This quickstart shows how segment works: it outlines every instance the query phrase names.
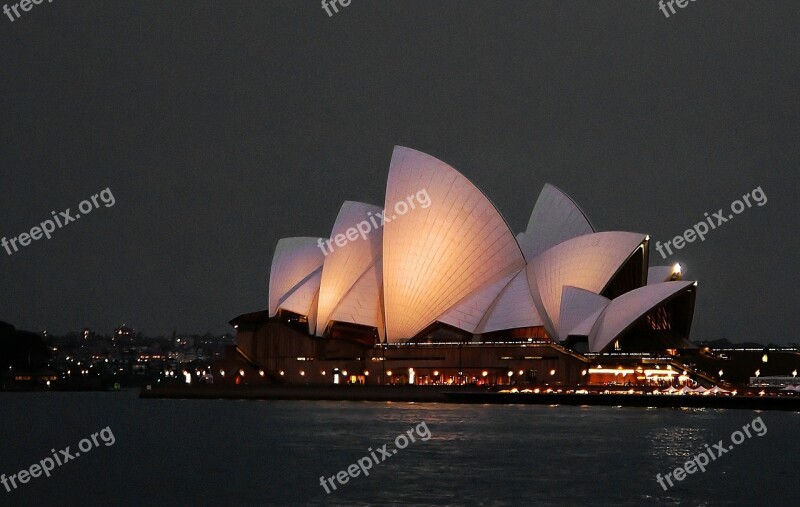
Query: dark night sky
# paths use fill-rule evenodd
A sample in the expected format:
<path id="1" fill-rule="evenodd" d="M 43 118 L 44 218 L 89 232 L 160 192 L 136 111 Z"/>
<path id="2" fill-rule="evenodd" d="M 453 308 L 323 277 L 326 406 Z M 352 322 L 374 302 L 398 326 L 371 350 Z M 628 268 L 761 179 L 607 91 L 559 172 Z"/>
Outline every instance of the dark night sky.
<path id="1" fill-rule="evenodd" d="M 559 185 L 581 205 L 598 229 L 644 232 L 663 242 L 760 185 L 769 203 L 748 210 L 662 263 L 682 262 L 700 283 L 693 340 L 720 338 L 782 343 L 797 341 L 798 222 L 800 2 L 792 1 L 697 1 L 666 20 L 654 0 L 610 1 L 356 1 L 330 19 L 315 1 L 58 1 L 37 6 L 14 23 L 0 17 L 0 190 L 0 236 L 12 237 L 109 186 L 117 200 L 114 207 L 102 208 L 10 256 L 0 249 L 0 318 L 26 329 L 63 332 L 88 326 L 105 333 L 123 321 L 146 333 L 226 331 L 233 315 L 266 308 L 268 271 L 274 246 L 281 236 L 327 236 L 342 200 L 360 200 L 381 205 L 393 145 L 413 147 L 444 160 L 466 175 L 494 201 L 516 233 L 523 229 L 543 183 Z"/>

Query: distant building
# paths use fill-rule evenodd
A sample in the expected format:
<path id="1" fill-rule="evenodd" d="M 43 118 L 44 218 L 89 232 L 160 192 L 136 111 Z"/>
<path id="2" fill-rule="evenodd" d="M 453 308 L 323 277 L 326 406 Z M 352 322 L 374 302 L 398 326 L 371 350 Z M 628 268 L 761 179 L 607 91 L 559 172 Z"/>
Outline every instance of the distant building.
<path id="1" fill-rule="evenodd" d="M 130 343 L 134 343 L 135 334 L 134 329 L 130 328 L 123 324 L 123 325 L 115 329 L 112 339 L 116 344 Z"/>

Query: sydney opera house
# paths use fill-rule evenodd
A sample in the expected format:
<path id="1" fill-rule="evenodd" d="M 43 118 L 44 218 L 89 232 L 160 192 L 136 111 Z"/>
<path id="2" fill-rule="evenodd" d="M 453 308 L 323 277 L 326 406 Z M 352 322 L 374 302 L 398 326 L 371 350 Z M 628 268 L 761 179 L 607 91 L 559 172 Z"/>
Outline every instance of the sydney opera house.
<path id="1" fill-rule="evenodd" d="M 363 383 L 368 384 L 609 385 L 663 385 L 688 372 L 673 357 L 694 346 L 688 341 L 695 303 L 696 283 L 683 280 L 680 266 L 649 266 L 649 236 L 642 233 L 596 230 L 580 207 L 560 189 L 546 184 L 535 203 L 526 230 L 515 235 L 491 201 L 463 175 L 438 159 L 408 148 L 396 147 L 391 157 L 384 206 L 348 201 L 342 205 L 328 238 L 296 237 L 281 239 L 275 248 L 269 280 L 268 309 L 233 318 L 237 342 L 232 370 L 225 381 L 300 384 Z"/>

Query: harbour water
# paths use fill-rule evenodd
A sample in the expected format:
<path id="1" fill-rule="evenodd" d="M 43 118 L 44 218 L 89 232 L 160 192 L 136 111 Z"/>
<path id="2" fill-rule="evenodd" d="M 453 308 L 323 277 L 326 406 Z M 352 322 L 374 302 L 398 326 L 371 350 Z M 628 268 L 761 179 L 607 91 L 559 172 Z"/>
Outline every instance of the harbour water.
<path id="1" fill-rule="evenodd" d="M 205 506 L 324 505 L 770 505 L 793 504 L 800 493 L 797 477 L 800 414 L 792 412 L 760 412 L 737 410 L 342 402 L 191 400 L 138 399 L 136 392 L 95 393 L 0 393 L 0 474 L 14 475 L 69 445 L 74 453 L 80 440 L 107 427 L 114 433 L 114 445 L 100 445 L 53 470 L 50 477 L 33 478 L 9 492 L 0 485 L 0 505 L 63 506 L 201 505 Z M 732 434 L 759 416 L 768 430 L 762 437 L 755 433 L 706 466 L 706 472 L 694 472 L 665 492 L 655 478 L 671 472 L 721 440 L 729 445 Z M 319 479 L 333 477 L 384 445 L 395 449 L 396 438 L 424 422 L 431 436 L 425 441 L 415 432 L 416 440 L 372 466 L 367 477 L 360 473 L 328 494 Z"/>

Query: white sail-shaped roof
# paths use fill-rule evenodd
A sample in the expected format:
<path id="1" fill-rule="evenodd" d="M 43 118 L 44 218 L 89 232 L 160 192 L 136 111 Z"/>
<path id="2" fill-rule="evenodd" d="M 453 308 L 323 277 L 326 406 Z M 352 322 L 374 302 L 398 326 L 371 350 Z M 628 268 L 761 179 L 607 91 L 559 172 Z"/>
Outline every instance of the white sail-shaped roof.
<path id="1" fill-rule="evenodd" d="M 471 333 L 475 333 L 477 328 L 485 314 L 504 288 L 507 286 L 514 274 L 510 273 L 505 275 L 481 289 L 467 296 L 436 320 L 443 323 L 448 324 Z"/>
<path id="2" fill-rule="evenodd" d="M 633 290 L 618 297 L 611 302 L 601 314 L 594 326 L 589 336 L 589 351 L 594 352 L 601 352 L 620 335 L 649 311 L 682 292 L 693 287 L 694 282 L 688 281 L 676 281 L 650 285 Z"/>
<path id="3" fill-rule="evenodd" d="M 539 255 L 528 264 L 527 272 L 534 300 L 540 313 L 545 321 L 545 327 L 551 337 L 555 338 L 560 336 L 560 323 L 562 292 L 564 287 L 572 286 L 600 294 L 629 257 L 645 242 L 647 237 L 643 234 L 624 232 L 601 232 L 582 236 L 563 242 Z"/>
<path id="4" fill-rule="evenodd" d="M 364 222 L 369 225 L 371 218 L 382 211 L 380 207 L 360 202 L 346 201 L 342 206 L 332 229 L 331 238 L 332 242 L 324 261 L 319 295 L 316 334 L 321 336 L 330 320 L 333 312 L 342 299 L 367 270 L 373 266 L 381 254 L 382 230 L 378 228 L 362 226 L 362 230 L 368 230 L 364 237 L 358 233 L 357 225 Z M 339 237 L 341 246 L 335 243 Z"/>
<path id="5" fill-rule="evenodd" d="M 382 260 L 380 256 L 373 265 L 364 273 L 347 293 L 342 298 L 330 317 L 328 321 L 346 322 L 368 326 L 377 327 L 381 339 L 384 335 L 382 296 Z"/>
<path id="6" fill-rule="evenodd" d="M 279 307 L 279 301 L 286 298 L 302 284 L 307 281 L 306 278 L 323 265 L 324 255 L 318 245 L 319 238 L 304 237 L 282 238 L 276 246 L 271 265 L 269 285 L 269 317 L 275 316 Z M 305 311 L 300 313 L 305 315 L 308 305 Z"/>
<path id="7" fill-rule="evenodd" d="M 311 274 L 301 283 L 279 300 L 278 304 L 278 308 L 302 315 L 308 316 L 312 311 L 312 304 L 319 290 L 322 270 L 321 266 Z"/>
<path id="8" fill-rule="evenodd" d="M 317 318 L 318 304 L 319 290 L 317 290 L 312 301 L 309 311 L 308 316 L 308 324 L 309 334 L 314 334 L 316 328 Z M 321 278 L 321 269 L 320 271 L 320 280 Z"/>
<path id="9" fill-rule="evenodd" d="M 535 306 L 531 293 L 525 269 L 521 269 L 503 289 L 484 316 L 476 330 L 477 335 L 502 330 L 529 327 L 542 326 L 543 322 Z"/>
<path id="10" fill-rule="evenodd" d="M 676 272 L 677 264 L 672 266 L 656 266 L 648 268 L 648 273 L 647 284 L 650 285 L 670 281 Z"/>
<path id="11" fill-rule="evenodd" d="M 530 261 L 537 255 L 567 240 L 595 232 L 587 217 L 576 203 L 565 193 L 551 184 L 546 184 L 542 190 L 534 207 L 525 232 L 516 236 L 526 259 Z"/>
<path id="12" fill-rule="evenodd" d="M 568 286 L 562 290 L 561 315 L 561 331 L 560 340 L 566 340 L 569 335 L 588 336 L 593 326 L 600 314 L 610 302 L 610 300 L 598 294 L 579 288 Z"/>
<path id="13" fill-rule="evenodd" d="M 384 294 L 387 340 L 391 342 L 401 341 L 414 336 L 460 300 L 501 276 L 518 271 L 524 266 L 524 259 L 515 239 L 504 219 L 485 195 L 455 169 L 428 155 L 408 148 L 396 147 L 393 153 L 388 179 L 385 205 L 389 219 L 384 228 Z M 421 208 L 418 195 L 426 195 L 427 208 Z M 417 204 L 405 213 L 398 212 L 411 206 L 401 206 L 401 202 Z"/>

